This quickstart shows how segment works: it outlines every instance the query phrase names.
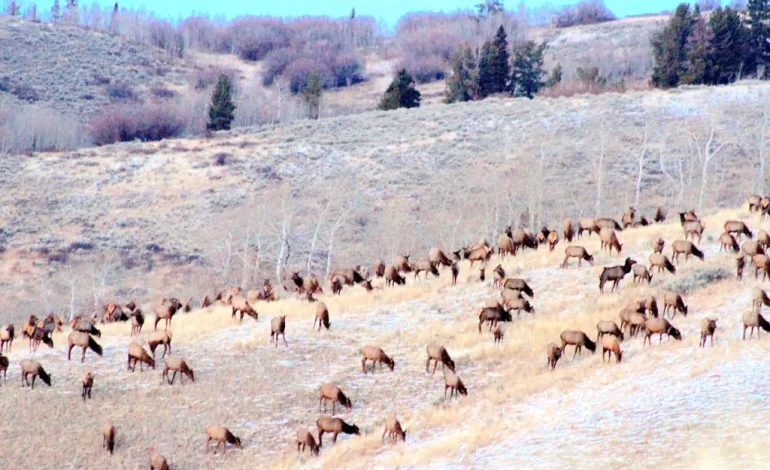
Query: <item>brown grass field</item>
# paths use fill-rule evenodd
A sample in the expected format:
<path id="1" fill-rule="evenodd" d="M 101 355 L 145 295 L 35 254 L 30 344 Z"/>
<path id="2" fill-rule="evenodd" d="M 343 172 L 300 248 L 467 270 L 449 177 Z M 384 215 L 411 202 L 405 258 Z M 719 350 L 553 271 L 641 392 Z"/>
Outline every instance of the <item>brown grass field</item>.
<path id="1" fill-rule="evenodd" d="M 407 287 L 376 290 L 371 295 L 355 287 L 334 298 L 322 296 L 331 313 L 331 331 L 311 330 L 315 305 L 290 299 L 258 306 L 259 320 L 232 321 L 226 308 L 199 310 L 173 318 L 173 353 L 186 359 L 195 371 L 196 382 L 170 386 L 161 382 L 161 368 L 132 373 L 124 370 L 130 325 L 105 325 L 100 342 L 106 351 L 102 359 L 89 352 L 85 364 L 65 361 L 66 329 L 54 337 L 55 349 L 43 347 L 34 355 L 53 376 L 53 387 L 38 384 L 33 391 L 19 386 L 19 361 L 29 355 L 25 342 L 17 338 L 10 359 L 9 381 L 0 387 L 2 409 L 0 461 L 12 468 L 139 468 L 147 465 L 146 447 L 155 446 L 174 468 L 288 468 L 307 466 L 323 468 L 453 468 L 473 466 L 544 468 L 612 466 L 616 468 L 764 468 L 768 461 L 768 420 L 766 384 L 768 339 L 741 341 L 741 314 L 750 307 L 752 285 L 768 286 L 747 276 L 742 283 L 735 280 L 733 255 L 719 252 L 717 238 L 725 219 L 741 218 L 755 230 L 770 227 L 742 209 L 717 212 L 706 217 L 705 259 L 679 263 L 676 274 L 654 274 L 651 286 L 635 286 L 628 276 L 617 293 L 598 294 L 597 279 L 602 266 L 620 263 L 626 255 L 646 263 L 651 240 L 660 235 L 669 243 L 682 236 L 678 221 L 620 232 L 623 256 L 600 254 L 597 236 L 581 241 L 596 256 L 596 266 L 560 268 L 564 242 L 551 254 L 544 247 L 501 262 L 508 274 L 526 279 L 535 290 L 536 315 L 513 318 L 502 345 L 494 346 L 490 332 L 478 333 L 474 309 L 493 294 L 490 280 L 483 284 L 464 262 L 458 287 L 450 287 L 447 272 L 435 280 L 408 282 Z M 623 342 L 623 363 L 603 364 L 598 353 L 572 359 L 571 347 L 553 372 L 545 369 L 545 346 L 566 329 L 581 329 L 594 338 L 596 322 L 613 318 L 628 301 L 644 293 L 660 294 L 668 288 L 682 292 L 691 314 L 671 320 L 682 332 L 684 341 L 663 340 L 643 349 L 640 336 Z M 325 445 L 319 458 L 297 455 L 293 440 L 297 427 L 313 427 L 318 414 L 317 387 L 324 380 L 337 383 L 353 401 L 353 408 L 338 415 L 361 428 L 362 436 L 341 436 L 336 446 Z M 444 343 L 457 364 L 457 372 L 470 391 L 466 398 L 444 400 L 440 370 L 434 377 L 425 373 L 425 345 L 433 339 Z M 203 453 L 206 425 L 223 423 L 244 441 L 243 450 L 233 450 L 222 456 Z M 359 350 L 364 344 L 377 344 L 396 360 L 395 372 L 361 374 Z M 395 411 L 408 432 L 406 444 L 380 444 L 384 416 Z M 118 430 L 115 456 L 102 452 L 98 427 L 103 419 L 110 419 Z M 268 344 L 270 317 L 286 314 L 288 347 Z M 719 318 L 714 347 L 698 348 L 700 319 L 707 316 Z M 93 401 L 81 402 L 79 376 L 85 366 L 93 368 L 96 378 Z M 146 339 L 152 326 L 146 326 L 141 338 Z"/>

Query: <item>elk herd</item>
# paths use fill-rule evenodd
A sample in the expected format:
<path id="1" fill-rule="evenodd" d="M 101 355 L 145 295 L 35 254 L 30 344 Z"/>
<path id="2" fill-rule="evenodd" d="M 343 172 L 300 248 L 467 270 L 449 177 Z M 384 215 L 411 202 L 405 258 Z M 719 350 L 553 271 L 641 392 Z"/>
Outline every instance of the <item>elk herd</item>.
<path id="1" fill-rule="evenodd" d="M 445 269 L 451 274 L 452 285 L 456 284 L 460 263 L 467 260 L 473 274 L 473 265 L 478 265 L 478 281 L 485 281 L 489 262 L 496 252 L 501 262 L 489 272 L 496 295 L 475 311 L 478 321 L 478 333 L 490 332 L 496 344 L 503 342 L 507 327 L 516 315 L 536 315 L 535 292 L 526 280 L 508 276 L 501 263 L 507 257 L 545 246 L 551 253 L 562 240 L 566 244 L 561 269 L 580 269 L 583 261 L 593 267 L 595 257 L 583 246 L 574 243 L 586 236 L 598 235 L 602 252 L 621 255 L 623 248 L 619 234 L 628 229 L 666 221 L 666 211 L 659 206 L 650 219 L 642 215 L 638 220 L 632 207 L 617 220 L 610 218 L 581 218 L 577 221 L 565 220 L 560 233 L 544 227 L 537 233 L 507 226 L 498 237 L 496 247 L 491 246 L 485 237 L 450 254 L 437 247 L 430 248 L 426 258 L 413 261 L 410 254 L 398 255 L 392 265 L 376 259 L 371 269 L 359 266 L 334 269 L 324 285 L 333 296 L 352 286 L 359 285 L 369 292 L 383 287 L 374 287 L 372 281 L 379 278 L 386 288 L 404 285 L 410 273 L 413 281 L 430 276 L 439 277 Z M 664 292 L 657 298 L 651 295 L 641 296 L 620 309 L 617 320 L 602 320 L 597 325 L 597 335 L 594 340 L 584 331 L 565 329 L 557 341 L 546 345 L 547 367 L 553 370 L 569 346 L 574 347 L 572 360 L 586 349 L 592 353 L 601 348 L 603 361 L 622 362 L 622 342 L 641 335 L 646 347 L 657 334 L 660 343 L 664 336 L 681 341 L 682 333 L 671 323 L 679 313 L 685 318 L 690 312 L 682 296 L 675 292 Z M 699 246 L 707 225 L 691 210 L 678 214 L 683 233 L 682 238 L 670 241 L 670 257 L 665 254 L 666 241 L 658 238 L 652 242 L 647 265 L 626 256 L 621 264 L 603 267 L 599 275 L 599 291 L 602 295 L 610 282 L 610 292 L 617 290 L 625 277 L 633 272 L 633 284 L 650 283 L 654 276 L 677 276 L 676 265 L 695 257 L 702 261 L 706 258 Z M 181 382 L 195 383 L 195 372 L 184 359 L 172 354 L 173 316 L 192 310 L 191 299 L 162 298 L 153 307 L 154 323 L 146 348 L 134 339 L 127 346 L 127 371 L 155 369 L 157 359 L 165 360 L 161 379 L 173 386 L 178 373 Z M 330 313 L 326 304 L 315 299 L 323 291 L 322 282 L 316 277 L 293 272 L 289 284 L 276 289 L 269 279 L 259 288 L 245 292 L 239 287 L 200 299 L 200 307 L 221 306 L 240 324 L 246 315 L 259 322 L 258 303 L 275 301 L 287 295 L 295 295 L 317 304 L 312 329 L 331 328 Z M 101 314 L 75 316 L 69 323 L 71 330 L 67 338 L 67 360 L 71 360 L 72 348 L 81 348 L 81 362 L 85 362 L 88 351 L 102 357 L 100 322 L 128 322 L 131 326 L 130 337 L 140 335 L 146 318 L 134 301 L 126 304 L 110 303 L 102 308 Z M 319 388 L 319 414 L 331 405 L 331 415 L 322 414 L 316 421 L 317 439 L 306 427 L 296 431 L 296 451 L 318 456 L 325 434 L 332 434 L 332 445 L 340 434 L 360 435 L 359 427 L 335 416 L 338 404 L 345 409 L 353 408 L 353 401 L 335 383 L 322 383 Z M 770 277 L 770 258 L 764 253 L 770 243 L 770 235 L 762 229 L 755 235 L 743 221 L 727 221 L 719 238 L 720 250 L 735 253 L 737 279 L 742 279 L 747 257 L 754 268 L 754 279 Z M 432 341 L 426 348 L 426 373 L 434 375 L 440 363 L 444 377 L 444 396 L 468 395 L 468 390 L 458 374 L 455 363 L 444 345 Z M 64 319 L 52 313 L 42 320 L 32 315 L 19 329 L 33 354 L 42 343 L 53 349 L 53 332 L 62 330 Z M 395 373 L 396 361 L 377 345 L 365 344 L 360 351 L 362 374 L 384 373 L 384 368 Z M 759 288 L 754 288 L 752 309 L 743 315 L 743 338 L 748 328 L 750 340 L 755 329 L 770 332 L 770 323 L 759 313 L 762 306 L 770 306 L 770 298 Z M 241 440 L 223 425 L 210 425 L 205 428 L 205 452 L 209 453 L 211 440 L 217 442 L 213 452 L 226 451 L 227 445 L 241 449 Z M 52 387 L 52 377 L 37 360 L 26 358 L 20 362 L 22 386 L 33 389 L 37 378 Z M 8 356 L 17 330 L 12 324 L 0 328 L 0 370 L 4 378 L 9 366 Z M 272 317 L 269 325 L 271 345 L 289 347 L 286 337 L 287 316 Z M 392 413 L 386 417 L 382 439 L 392 443 L 405 440 L 406 431 Z M 705 317 L 700 324 L 700 348 L 713 341 L 718 319 Z M 766 217 L 770 204 L 768 197 L 752 195 L 748 199 L 750 212 Z M 106 421 L 99 430 L 108 453 L 114 452 L 116 428 Z M 96 377 L 88 368 L 80 379 L 83 401 L 90 399 Z M 156 469 L 169 468 L 165 458 L 149 447 L 150 467 Z"/>

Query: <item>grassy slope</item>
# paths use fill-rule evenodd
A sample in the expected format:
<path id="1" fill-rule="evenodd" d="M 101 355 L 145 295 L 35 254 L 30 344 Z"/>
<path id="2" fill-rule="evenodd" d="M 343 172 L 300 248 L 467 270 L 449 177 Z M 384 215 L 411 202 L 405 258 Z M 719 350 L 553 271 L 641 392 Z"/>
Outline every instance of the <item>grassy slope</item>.
<path id="1" fill-rule="evenodd" d="M 321 381 L 335 381 L 353 400 L 354 408 L 340 415 L 366 432 L 360 439 L 343 436 L 335 447 L 325 449 L 313 466 L 352 468 L 399 465 L 444 467 L 482 462 L 496 466 L 516 464 L 549 469 L 558 462 L 579 467 L 589 460 L 622 468 L 644 468 L 663 463 L 679 468 L 708 465 L 744 468 L 768 458 L 761 436 L 767 432 L 767 411 L 753 404 L 768 399 L 757 378 L 763 376 L 767 340 L 746 342 L 740 340 L 740 314 L 750 307 L 750 278 L 741 283 L 734 280 L 732 255 L 717 252 L 716 234 L 725 219 L 741 217 L 755 229 L 770 227 L 740 211 L 726 211 L 707 218 L 706 260 L 679 264 L 677 274 L 656 274 L 650 287 L 623 282 L 620 292 L 598 296 L 596 283 L 601 266 L 619 262 L 623 257 L 596 253 L 596 267 L 559 269 L 563 244 L 553 253 L 529 252 L 501 263 L 509 273 L 526 278 L 534 288 L 537 316 L 517 318 L 508 329 L 503 346 L 494 346 L 489 332 L 479 335 L 473 310 L 492 294 L 491 284 L 481 284 L 464 267 L 458 288 L 448 287 L 448 279 L 412 282 L 406 287 L 365 293 L 355 288 L 336 298 L 322 298 L 331 310 L 332 330 L 320 332 L 310 330 L 315 306 L 293 300 L 258 306 L 261 319 L 236 325 L 226 310 L 198 311 L 173 319 L 174 353 L 186 358 L 196 372 L 196 383 L 171 387 L 160 382 L 160 370 L 131 373 L 124 371 L 125 349 L 129 340 L 127 324 L 105 326 L 101 342 L 105 347 L 104 359 L 89 354 L 85 364 L 96 372 L 95 400 L 83 406 L 78 395 L 81 364 L 64 360 L 64 334 L 55 335 L 56 349 L 42 349 L 35 355 L 53 375 L 55 386 L 25 390 L 18 387 L 18 362 L 29 353 L 19 339 L 11 356 L 11 382 L 1 390 L 6 407 L 0 433 L 15 436 L 0 456 L 35 467 L 63 454 L 72 466 L 135 468 L 145 460 L 145 446 L 154 445 L 177 466 L 188 468 L 251 468 L 256 458 L 266 467 L 295 467 L 308 459 L 296 455 L 292 440 L 297 427 L 312 426 L 318 415 L 316 388 Z M 659 294 L 675 285 L 685 289 L 691 315 L 671 321 L 683 332 L 684 340 L 643 348 L 641 337 L 623 342 L 624 363 L 603 365 L 598 353 L 573 360 L 571 350 L 553 372 L 545 370 L 545 346 L 564 329 L 580 329 L 592 336 L 599 319 L 616 319 L 621 306 L 643 293 Z M 424 374 L 425 344 L 433 340 L 444 342 L 457 363 L 458 373 L 469 388 L 468 398 L 444 401 L 441 377 Z M 660 235 L 669 243 L 682 235 L 678 222 L 620 233 L 625 255 L 644 261 L 652 239 Z M 245 450 L 202 457 L 203 429 L 213 422 L 224 423 L 245 440 Z M 378 344 L 396 359 L 395 373 L 361 375 L 358 349 L 365 344 Z M 409 431 L 407 444 L 392 448 L 378 444 L 383 417 L 394 410 Z M 99 450 L 98 423 L 108 417 L 118 428 L 118 452 L 111 460 Z M 699 320 L 706 316 L 720 318 L 714 348 L 698 349 Z M 286 313 L 288 347 L 268 345 L 269 317 Z M 706 282 L 719 268 L 730 274 L 724 281 Z M 606 445 L 623 445 L 628 453 L 604 453 Z M 668 456 L 669 449 L 691 449 L 672 462 Z M 591 252 L 598 252 L 598 238 L 582 241 Z M 70 435 L 66 443 L 50 437 Z"/>

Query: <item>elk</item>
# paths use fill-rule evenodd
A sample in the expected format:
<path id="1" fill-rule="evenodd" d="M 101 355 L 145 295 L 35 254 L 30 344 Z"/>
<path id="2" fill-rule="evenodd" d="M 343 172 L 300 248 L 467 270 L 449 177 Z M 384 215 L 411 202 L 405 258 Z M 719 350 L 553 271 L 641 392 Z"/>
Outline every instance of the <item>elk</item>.
<path id="1" fill-rule="evenodd" d="M 289 346 L 288 345 L 285 338 L 286 316 L 282 314 L 282 316 L 273 317 L 271 320 L 271 327 L 270 342 L 275 344 L 276 348 L 278 344 L 278 337 L 282 335 L 283 341 L 285 346 Z"/>
<path id="2" fill-rule="evenodd" d="M 742 318 L 743 322 L 743 340 L 745 340 L 745 332 L 747 328 L 750 328 L 750 334 L 749 341 L 753 336 L 754 328 L 757 329 L 758 340 L 760 333 L 760 328 L 770 333 L 770 323 L 760 314 L 758 309 L 753 309 L 743 314 Z"/>
<path id="3" fill-rule="evenodd" d="M 757 234 L 757 241 L 763 248 L 767 248 L 770 243 L 770 234 L 764 230 L 760 230 Z"/>
<path id="4" fill-rule="evenodd" d="M 76 316 L 70 323 L 73 330 L 82 332 L 90 334 L 97 337 L 101 337 L 101 332 L 95 326 L 92 320 L 78 316 Z"/>
<path id="5" fill-rule="evenodd" d="M 384 263 L 381 259 L 377 259 L 374 263 L 373 268 L 376 277 L 379 278 L 383 277 L 385 270 L 386 267 Z"/>
<path id="6" fill-rule="evenodd" d="M 420 273 L 423 272 L 425 273 L 425 281 L 429 273 L 434 275 L 434 276 L 439 278 L 440 274 L 437 267 L 428 260 L 422 260 L 411 264 L 410 268 L 414 273 L 414 279 L 417 279 Z"/>
<path id="7" fill-rule="evenodd" d="M 441 362 L 444 370 L 447 368 L 453 372 L 455 369 L 455 364 L 449 355 L 445 347 L 436 343 L 430 343 L 426 348 L 428 359 L 426 365 L 426 372 L 428 372 L 431 361 L 434 361 L 434 367 L 432 375 L 436 373 L 437 363 Z"/>
<path id="8" fill-rule="evenodd" d="M 457 262 L 454 262 L 451 267 L 452 281 L 452 285 L 455 286 L 456 284 L 459 273 L 459 266 Z"/>
<path id="9" fill-rule="evenodd" d="M 450 400 L 453 396 L 462 395 L 467 395 L 467 390 L 462 381 L 452 370 L 444 370 L 445 388 L 445 399 L 447 390 L 451 391 L 449 396 Z"/>
<path id="10" fill-rule="evenodd" d="M 727 251 L 731 250 L 737 253 L 740 249 L 738 243 L 734 237 L 728 232 L 725 232 L 721 234 L 719 239 L 720 243 L 720 251 Z"/>
<path id="11" fill-rule="evenodd" d="M 573 242 L 574 234 L 575 236 L 572 221 L 569 219 L 565 219 L 562 224 L 563 231 L 562 229 L 563 238 L 569 243 Z"/>
<path id="12" fill-rule="evenodd" d="M 557 363 L 561 357 L 563 353 L 563 349 L 554 343 L 549 343 L 546 349 L 548 362 L 547 363 L 547 367 L 551 367 L 551 371 L 555 369 Z"/>
<path id="13" fill-rule="evenodd" d="M 312 455 L 319 455 L 319 447 L 315 440 L 312 433 L 306 428 L 301 428 L 297 430 L 297 453 L 304 452 L 308 446 Z"/>
<path id="14" fill-rule="evenodd" d="M 94 379 L 93 375 L 90 370 L 85 370 L 81 377 L 82 387 L 82 391 L 81 395 L 84 403 L 88 397 L 89 400 L 91 397 L 91 392 L 93 385 Z"/>
<path id="15" fill-rule="evenodd" d="M 332 417 L 335 413 L 335 404 L 338 402 L 344 407 L 348 409 L 352 409 L 352 403 L 348 397 L 333 383 L 322 383 L 320 387 L 319 412 L 321 412 L 321 405 L 324 404 L 324 412 L 326 408 L 326 400 L 332 403 Z"/>
<path id="16" fill-rule="evenodd" d="M 148 340 L 148 345 L 150 350 L 154 357 L 156 356 L 156 350 L 159 345 L 163 345 L 163 352 L 162 357 L 165 357 L 166 353 L 171 353 L 171 344 L 173 333 L 169 328 L 165 330 L 153 332 Z"/>
<path id="17" fill-rule="evenodd" d="M 518 251 L 519 249 L 528 248 L 533 249 L 537 249 L 538 245 L 538 240 L 526 231 L 518 229 L 512 232 L 512 237 L 514 248 L 514 256 Z"/>
<path id="18" fill-rule="evenodd" d="M 392 372 L 395 367 L 395 363 L 381 348 L 369 345 L 365 345 L 361 350 L 362 358 L 362 372 L 366 375 L 366 361 L 368 360 L 372 361 L 372 373 L 374 374 L 377 362 L 380 362 L 380 369 L 382 372 L 382 364 L 385 363 Z"/>
<path id="19" fill-rule="evenodd" d="M 746 240 L 741 246 L 741 250 L 745 255 L 750 257 L 759 254 L 764 254 L 765 252 L 759 242 L 754 240 Z"/>
<path id="20" fill-rule="evenodd" d="M 169 470 L 169 466 L 166 460 L 163 456 L 156 452 L 155 447 L 149 447 L 148 449 L 150 461 L 150 470 Z"/>
<path id="21" fill-rule="evenodd" d="M 44 383 L 50 387 L 51 385 L 51 377 L 44 369 L 40 363 L 32 359 L 27 358 L 21 361 L 21 371 L 22 387 L 26 386 L 30 386 L 31 389 L 34 389 L 35 378 L 39 376 Z M 32 380 L 30 385 L 29 377 L 31 376 Z"/>
<path id="22" fill-rule="evenodd" d="M 606 335 L 601 338 L 602 354 L 603 363 L 605 359 L 605 354 L 609 354 L 609 361 L 611 361 L 612 355 L 614 352 L 616 359 L 616 363 L 621 363 L 622 353 L 619 341 L 617 337 L 610 335 Z"/>
<path id="23" fill-rule="evenodd" d="M 448 267 L 452 265 L 452 261 L 447 255 L 444 251 L 437 247 L 431 247 L 428 254 L 428 259 L 430 263 L 436 267 L 441 266 Z"/>
<path id="24" fill-rule="evenodd" d="M 628 211 L 623 213 L 621 217 L 622 228 L 625 229 L 629 227 L 634 225 L 634 222 L 636 210 L 632 205 Z"/>
<path id="25" fill-rule="evenodd" d="M 329 312 L 327 307 L 324 302 L 319 302 L 316 307 L 316 315 L 314 320 L 313 329 L 318 321 L 318 331 L 321 331 L 322 326 L 326 327 L 327 330 L 329 330 L 330 326 Z"/>
<path id="26" fill-rule="evenodd" d="M 660 253 L 652 253 L 649 257 L 650 267 L 650 271 L 654 271 L 652 269 L 657 268 L 659 274 L 662 270 L 666 270 L 674 275 L 676 272 L 676 268 L 666 256 Z M 634 268 L 635 270 L 638 265 L 635 265 Z"/>
<path id="27" fill-rule="evenodd" d="M 659 206 L 654 210 L 653 220 L 658 223 L 664 222 L 666 219 L 666 210 Z"/>
<path id="28" fill-rule="evenodd" d="M 705 347 L 706 339 L 710 337 L 711 345 L 713 347 L 713 338 L 715 331 L 717 327 L 717 319 L 712 319 L 707 317 L 702 319 L 700 324 L 701 328 L 701 332 L 700 347 Z"/>
<path id="29" fill-rule="evenodd" d="M 0 372 L 2 372 L 3 376 L 3 381 L 7 383 L 7 370 L 10 364 L 9 359 L 7 356 L 2 356 L 4 355 L 0 354 Z"/>
<path id="30" fill-rule="evenodd" d="M 618 222 L 611 218 L 599 218 L 595 219 L 595 223 L 593 229 L 595 233 L 599 234 L 602 228 L 606 228 L 619 231 L 623 231 L 623 228 Z"/>
<path id="31" fill-rule="evenodd" d="M 572 345 L 576 347 L 573 356 L 573 360 L 578 353 L 580 353 L 582 357 L 582 350 L 583 346 L 593 353 L 596 349 L 596 345 L 583 331 L 569 330 L 564 330 L 560 336 L 562 346 L 561 347 L 562 351 L 565 351 L 567 345 Z"/>
<path id="32" fill-rule="evenodd" d="M 578 238 L 581 238 L 584 231 L 587 231 L 589 236 L 590 237 L 594 230 L 596 224 L 596 220 L 592 218 L 580 218 L 578 221 L 578 227 L 577 234 Z"/>
<path id="33" fill-rule="evenodd" d="M 405 281 L 404 277 L 400 275 L 398 270 L 393 266 L 387 266 L 385 270 L 384 275 L 386 282 L 386 286 L 404 285 Z"/>
<path id="34" fill-rule="evenodd" d="M 411 267 L 409 261 L 410 255 L 398 255 L 395 259 L 393 266 L 400 272 L 406 273 L 411 272 Z"/>
<path id="35" fill-rule="evenodd" d="M 528 295 L 529 297 L 534 298 L 534 293 L 525 280 L 518 278 L 507 278 L 503 283 L 503 289 L 507 289 L 518 290 Z"/>
<path id="36" fill-rule="evenodd" d="M 478 314 L 479 321 L 478 330 L 480 335 L 482 329 L 482 325 L 487 321 L 489 324 L 489 331 L 500 322 L 510 321 L 512 320 L 509 311 L 499 306 L 495 307 L 486 307 L 479 309 Z"/>
<path id="37" fill-rule="evenodd" d="M 685 254 L 685 261 L 689 261 L 690 256 L 694 255 L 702 261 L 705 259 L 703 252 L 698 249 L 692 242 L 688 241 L 679 240 L 675 240 L 672 244 L 672 261 L 677 262 L 680 254 Z"/>
<path id="38" fill-rule="evenodd" d="M 600 238 L 601 242 L 601 249 L 607 249 L 608 254 L 611 254 L 613 247 L 618 254 L 620 254 L 622 249 L 622 244 L 620 244 L 614 230 L 607 228 L 602 228 L 599 233 Z"/>
<path id="39" fill-rule="evenodd" d="M 736 263 L 736 274 L 738 281 L 742 280 L 743 273 L 745 266 L 745 260 L 743 255 L 735 257 Z"/>
<path id="40" fill-rule="evenodd" d="M 671 318 L 674 318 L 677 312 L 679 312 L 686 317 L 688 313 L 688 307 L 684 303 L 681 295 L 677 293 L 671 291 L 664 293 L 664 303 L 663 316 L 665 316 L 669 310 L 673 310 Z"/>
<path id="41" fill-rule="evenodd" d="M 130 319 L 132 327 L 130 336 L 139 335 L 141 332 L 145 319 L 143 313 L 138 309 L 132 313 Z"/>
<path id="42" fill-rule="evenodd" d="M 664 318 L 651 318 L 646 321 L 644 326 L 645 330 L 645 336 L 643 344 L 644 346 L 648 341 L 651 346 L 651 336 L 654 334 L 659 334 L 659 343 L 662 342 L 662 337 L 664 334 L 679 341 L 682 339 L 680 331 L 674 327 Z"/>
<path id="43" fill-rule="evenodd" d="M 553 252 L 556 246 L 559 242 L 559 237 L 557 231 L 553 231 L 549 233 L 547 240 L 549 248 L 549 252 Z"/>
<path id="44" fill-rule="evenodd" d="M 507 233 L 501 233 L 498 237 L 497 244 L 499 256 L 504 259 L 506 255 L 515 255 L 515 249 L 512 237 Z"/>
<path id="45" fill-rule="evenodd" d="M 395 414 L 391 414 L 386 417 L 385 426 L 381 440 L 383 443 L 387 434 L 389 442 L 393 443 L 397 443 L 399 439 L 404 442 L 407 431 L 408 430 L 402 429 L 401 424 L 396 417 Z"/>
<path id="46" fill-rule="evenodd" d="M 181 305 L 176 299 L 160 299 L 155 310 L 156 317 L 155 319 L 154 330 L 157 330 L 157 326 L 161 319 L 165 320 L 165 327 L 168 328 L 174 315 L 179 309 Z"/>
<path id="47" fill-rule="evenodd" d="M 85 358 L 86 350 L 90 349 L 100 356 L 103 356 L 102 348 L 89 334 L 76 331 L 71 331 L 68 337 L 68 354 L 67 359 L 71 361 L 71 353 L 73 348 L 77 346 L 82 348 L 82 353 L 81 362 L 84 362 Z"/>
<path id="48" fill-rule="evenodd" d="M 641 264 L 635 264 L 632 269 L 633 273 L 633 283 L 637 285 L 637 282 L 641 283 L 645 281 L 649 284 L 652 277 L 645 266 Z"/>
<path id="49" fill-rule="evenodd" d="M 333 433 L 332 444 L 335 444 L 338 436 L 341 433 L 347 434 L 360 435 L 360 431 L 358 426 L 349 424 L 339 418 L 335 418 L 327 416 L 322 416 L 316 421 L 319 437 L 319 447 L 322 447 L 322 437 L 324 433 Z"/>
<path id="50" fill-rule="evenodd" d="M 216 454 L 218 449 L 222 446 L 222 454 L 226 453 L 227 443 L 229 443 L 236 448 L 241 448 L 241 440 L 232 433 L 229 429 L 224 426 L 218 425 L 208 425 L 205 430 L 207 437 L 205 448 L 205 453 L 208 453 L 210 449 L 209 446 L 211 441 L 213 440 L 217 442 L 213 453 Z"/>
<path id="51" fill-rule="evenodd" d="M 597 343 L 601 340 L 602 336 L 609 334 L 617 337 L 621 342 L 624 338 L 624 335 L 622 331 L 615 322 L 611 321 L 600 321 L 597 325 Z"/>
<path id="52" fill-rule="evenodd" d="M 236 314 L 240 313 L 240 319 L 239 323 L 242 323 L 244 315 L 248 315 L 258 321 L 258 313 L 255 308 L 251 305 L 246 298 L 240 295 L 234 295 L 231 299 L 231 317 L 236 319 Z"/>
<path id="53" fill-rule="evenodd" d="M 758 254 L 751 257 L 752 263 L 754 265 L 755 277 L 755 281 L 758 277 L 758 272 L 761 270 L 763 274 L 762 280 L 764 281 L 770 274 L 770 258 L 763 254 Z"/>
<path id="54" fill-rule="evenodd" d="M 662 238 L 657 238 L 653 243 L 653 252 L 658 253 L 662 253 L 664 248 L 665 242 Z"/>
<path id="55" fill-rule="evenodd" d="M 747 198 L 749 212 L 759 212 L 760 210 L 761 196 L 756 194 L 749 194 Z"/>
<path id="56" fill-rule="evenodd" d="M 626 258 L 624 265 L 618 266 L 605 267 L 600 275 L 600 281 L 599 285 L 600 291 L 602 294 L 604 286 L 607 281 L 612 281 L 613 285 L 611 291 L 612 292 L 618 287 L 619 283 L 624 277 L 627 274 L 631 271 L 633 266 L 637 262 L 630 258 Z"/>
<path id="57" fill-rule="evenodd" d="M 578 267 L 580 267 L 582 260 L 586 260 L 592 267 L 594 260 L 593 256 L 588 253 L 584 247 L 580 246 L 568 246 L 565 250 L 565 256 L 564 260 L 562 264 L 562 268 L 567 268 L 569 259 L 572 258 L 578 258 Z"/>
<path id="58" fill-rule="evenodd" d="M 140 363 L 140 371 L 143 371 L 143 364 L 146 364 L 155 369 L 155 361 L 144 349 L 138 342 L 130 342 L 128 352 L 127 369 L 134 372 L 137 361 Z"/>
<path id="59" fill-rule="evenodd" d="M 734 234 L 736 235 L 738 240 L 740 240 L 742 235 L 746 235 L 749 239 L 753 238 L 753 233 L 744 222 L 732 220 L 728 220 L 724 225 L 725 233 Z"/>
<path id="60" fill-rule="evenodd" d="M 762 305 L 770 306 L 770 300 L 764 290 L 758 287 L 752 288 L 752 305 L 755 310 L 760 311 Z"/>
<path id="61" fill-rule="evenodd" d="M 494 275 L 493 288 L 497 288 L 501 287 L 506 277 L 506 272 L 499 263 L 494 269 L 493 272 Z"/>
<path id="62" fill-rule="evenodd" d="M 3 326 L 0 330 L 0 355 L 5 348 L 5 353 L 10 353 L 15 333 L 14 325 L 10 324 Z"/>
<path id="63" fill-rule="evenodd" d="M 113 454 L 115 443 L 115 437 L 116 431 L 114 426 L 108 421 L 104 421 L 100 428 L 100 432 L 101 432 L 103 436 L 103 440 L 102 447 L 107 449 L 111 455 Z"/>
<path id="64" fill-rule="evenodd" d="M 169 385 L 173 385 L 178 372 L 180 375 L 181 384 L 184 384 L 184 376 L 187 376 L 194 383 L 194 371 L 187 364 L 184 360 L 178 357 L 170 355 L 164 359 L 165 366 L 162 374 L 162 378 L 166 379 Z M 173 372 L 171 379 L 168 378 L 169 372 Z"/>
<path id="65" fill-rule="evenodd" d="M 684 232 L 686 241 L 690 236 L 694 240 L 697 235 L 699 245 L 701 242 L 702 235 L 705 229 L 705 222 L 698 220 L 694 221 L 688 221 L 684 222 L 683 227 Z"/>

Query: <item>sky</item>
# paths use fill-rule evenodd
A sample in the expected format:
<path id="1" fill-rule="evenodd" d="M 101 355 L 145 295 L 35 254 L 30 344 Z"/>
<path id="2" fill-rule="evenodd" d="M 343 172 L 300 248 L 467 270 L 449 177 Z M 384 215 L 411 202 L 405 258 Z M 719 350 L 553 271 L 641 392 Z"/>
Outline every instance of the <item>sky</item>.
<path id="1" fill-rule="evenodd" d="M 481 0 L 293 0 L 243 1 L 223 0 L 216 2 L 209 0 L 119 0 L 120 5 L 134 9 L 141 7 L 161 17 L 173 19 L 190 16 L 193 12 L 206 14 L 213 17 L 220 15 L 230 18 L 241 15 L 265 15 L 282 17 L 310 15 L 347 16 L 354 6 L 358 15 L 372 16 L 392 26 L 405 13 L 419 11 L 452 11 L 471 8 Z M 671 10 L 680 2 L 676 0 L 605 0 L 605 4 L 618 16 L 622 16 Z M 565 1 L 561 0 L 528 0 L 524 2 L 530 9 L 548 5 L 556 6 L 574 3 L 578 0 Z M 508 0 L 504 2 L 507 9 L 515 10 L 520 0 Z M 112 0 L 101 0 L 106 4 L 112 4 Z"/>

